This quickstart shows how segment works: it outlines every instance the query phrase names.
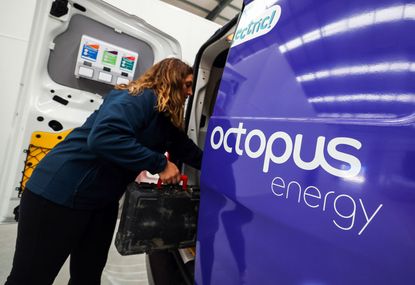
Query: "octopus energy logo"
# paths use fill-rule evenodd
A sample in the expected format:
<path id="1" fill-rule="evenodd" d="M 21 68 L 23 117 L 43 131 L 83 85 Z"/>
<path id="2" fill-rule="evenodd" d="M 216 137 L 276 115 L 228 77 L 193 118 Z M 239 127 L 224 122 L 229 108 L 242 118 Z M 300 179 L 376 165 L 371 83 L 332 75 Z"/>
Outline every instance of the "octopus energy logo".
<path id="1" fill-rule="evenodd" d="M 271 163 L 282 164 L 286 162 L 292 156 L 295 164 L 300 168 L 304 170 L 313 170 L 321 166 L 324 170 L 332 175 L 345 178 L 350 178 L 358 175 L 361 169 L 361 164 L 358 158 L 350 154 L 338 150 L 337 147 L 341 145 L 347 145 L 358 150 L 362 147 L 362 143 L 355 139 L 346 137 L 336 137 L 328 141 L 326 148 L 326 137 L 320 135 L 317 139 L 315 151 L 315 155 L 312 161 L 306 162 L 300 157 L 303 135 L 298 133 L 293 140 L 290 135 L 282 131 L 275 132 L 267 138 L 261 130 L 257 129 L 252 130 L 247 133 L 247 129 L 243 128 L 243 123 L 239 123 L 238 128 L 230 128 L 225 132 L 221 126 L 217 126 L 213 130 L 210 138 L 210 142 L 213 149 L 216 150 L 223 146 L 224 150 L 230 154 L 234 150 L 240 157 L 245 152 L 248 157 L 255 159 L 259 158 L 263 156 L 263 166 L 262 171 L 267 174 Z M 329 156 L 336 160 L 346 163 L 350 166 L 348 169 L 340 169 L 333 166 L 328 163 L 324 155 L 326 149 Z M 277 144 L 283 148 L 283 153 L 276 155 L 273 151 L 274 145 Z M 227 138 L 232 134 L 236 135 L 235 146 L 230 146 Z M 254 138 L 259 142 L 259 146 L 254 150 L 251 143 Z M 241 146 L 241 139 L 246 135 L 242 150 Z"/>
<path id="2" fill-rule="evenodd" d="M 361 171 L 361 161 L 356 157 L 337 148 L 343 145 L 353 149 L 359 150 L 362 146 L 361 142 L 355 139 L 347 137 L 336 137 L 329 140 L 322 135 L 317 138 L 314 150 L 314 158 L 310 161 L 304 161 L 300 156 L 303 145 L 303 134 L 296 134 L 293 139 L 288 133 L 281 131 L 274 132 L 268 138 L 260 129 L 247 130 L 240 121 L 238 128 L 230 128 L 225 130 L 220 126 L 216 126 L 213 130 L 210 137 L 210 145 L 215 150 L 222 148 L 228 153 L 235 153 L 240 156 L 246 155 L 253 159 L 262 159 L 262 172 L 268 173 L 271 163 L 278 164 L 283 164 L 291 158 L 298 168 L 309 171 L 320 167 L 329 174 L 352 181 Z M 372 222 L 383 206 L 383 204 L 374 205 L 373 201 L 369 202 L 365 201 L 356 192 L 353 196 L 344 192 L 344 188 L 337 192 L 333 189 L 323 189 L 313 185 L 306 185 L 300 180 L 288 180 L 276 175 L 272 180 L 270 185 L 271 191 L 279 201 L 289 200 L 313 209 L 318 209 L 330 216 L 335 227 L 344 231 L 358 230 L 357 234 L 361 235 Z M 341 167 L 337 168 L 329 163 L 325 156 L 326 152 L 334 160 L 341 162 Z M 277 148 L 279 150 L 277 154 L 273 151 Z"/>

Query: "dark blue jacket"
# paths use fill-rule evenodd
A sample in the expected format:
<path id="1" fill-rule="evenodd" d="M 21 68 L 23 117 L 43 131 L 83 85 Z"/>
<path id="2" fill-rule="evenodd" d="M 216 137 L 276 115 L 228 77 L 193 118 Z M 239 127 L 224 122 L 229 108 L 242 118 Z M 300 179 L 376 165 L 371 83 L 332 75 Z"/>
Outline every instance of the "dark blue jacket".
<path id="1" fill-rule="evenodd" d="M 127 91 L 113 90 L 106 96 L 100 108 L 91 115 L 81 127 L 75 129 L 60 143 L 43 158 L 34 171 L 26 186 L 31 191 L 58 204 L 79 209 L 90 209 L 102 207 L 119 200 L 126 188 L 127 184 L 133 181 L 142 170 L 146 170 L 153 174 L 161 172 L 165 167 L 167 162 L 164 153 L 167 151 L 187 164 L 200 170 L 202 152 L 187 136 L 184 132 L 175 127 L 165 113 L 159 113 L 156 109 L 156 97 L 153 90 L 146 90 L 138 96 L 130 96 Z"/>

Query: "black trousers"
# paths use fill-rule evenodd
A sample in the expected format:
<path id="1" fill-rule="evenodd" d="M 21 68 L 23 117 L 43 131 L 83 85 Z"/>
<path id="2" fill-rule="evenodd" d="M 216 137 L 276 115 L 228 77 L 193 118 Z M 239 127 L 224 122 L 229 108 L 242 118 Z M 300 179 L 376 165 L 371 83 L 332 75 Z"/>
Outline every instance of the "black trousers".
<path id="1" fill-rule="evenodd" d="M 68 256 L 70 255 L 70 285 L 86 284 L 91 285 L 100 283 L 102 271 L 105 265 L 112 239 L 118 212 L 118 203 L 99 210 L 78 210 L 60 206 L 29 191 L 25 190 L 22 196 L 20 207 L 20 213 L 15 251 L 12 270 L 5 284 L 10 285 L 48 285 L 52 284 Z"/>

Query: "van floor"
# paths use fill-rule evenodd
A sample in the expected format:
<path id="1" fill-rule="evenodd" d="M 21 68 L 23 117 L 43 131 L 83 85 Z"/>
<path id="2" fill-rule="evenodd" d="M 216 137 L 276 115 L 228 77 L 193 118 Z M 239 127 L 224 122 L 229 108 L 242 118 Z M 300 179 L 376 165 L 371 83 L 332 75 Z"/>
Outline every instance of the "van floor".
<path id="1" fill-rule="evenodd" d="M 124 285 L 130 284 L 147 285 L 149 284 L 146 271 L 145 258 L 145 254 L 126 256 L 121 256 L 116 250 L 113 242 L 112 242 L 106 266 L 103 271 L 101 285 L 111 285 L 115 284 Z M 17 228 L 17 223 L 10 223 L 8 224 L 0 224 L 0 284 L 4 284 L 9 273 L 10 273 L 14 251 Z M 58 275 L 53 285 L 67 285 L 69 278 L 69 262 L 67 260 Z"/>

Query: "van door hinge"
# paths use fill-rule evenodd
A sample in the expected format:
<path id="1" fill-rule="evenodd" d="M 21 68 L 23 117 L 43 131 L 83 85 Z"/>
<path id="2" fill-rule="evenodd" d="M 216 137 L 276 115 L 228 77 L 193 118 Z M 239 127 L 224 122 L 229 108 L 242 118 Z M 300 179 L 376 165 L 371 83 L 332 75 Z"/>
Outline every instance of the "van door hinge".
<path id="1" fill-rule="evenodd" d="M 68 12 L 68 0 L 55 0 L 52 4 L 50 12 L 51 15 L 59 18 L 67 14 Z"/>

